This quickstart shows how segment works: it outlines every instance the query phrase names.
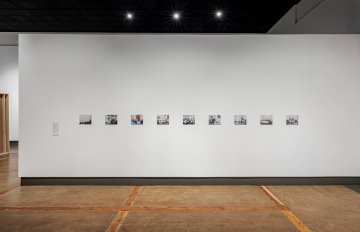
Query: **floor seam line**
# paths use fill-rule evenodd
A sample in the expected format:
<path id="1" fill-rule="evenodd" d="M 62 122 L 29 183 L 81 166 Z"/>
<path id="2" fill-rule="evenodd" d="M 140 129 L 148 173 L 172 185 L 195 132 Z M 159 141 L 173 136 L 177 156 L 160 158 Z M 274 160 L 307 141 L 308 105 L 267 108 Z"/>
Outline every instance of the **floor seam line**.
<path id="1" fill-rule="evenodd" d="M 100 211 L 107 212 L 130 211 L 282 211 L 277 207 L 266 207 L 268 206 L 260 207 L 157 207 L 137 206 L 129 208 L 109 207 L 15 207 L 12 206 L 8 207 L 0 207 L 0 211 Z"/>
<path id="2" fill-rule="evenodd" d="M 252 211 L 280 211 L 283 210 L 277 207 L 265 207 L 267 206 L 261 207 L 214 207 L 208 206 L 210 207 L 154 207 L 140 206 L 136 206 L 132 208 L 131 207 L 131 211 L 197 211 L 202 212 L 211 211 L 237 211 L 241 212 Z"/>
<path id="3" fill-rule="evenodd" d="M 120 210 L 122 208 L 116 207 L 13 207 L 9 206 L 11 207 L 0 207 L 0 211 L 90 211 L 109 212 L 116 212 Z"/>
<path id="4" fill-rule="evenodd" d="M 14 190 L 19 187 L 21 186 L 15 186 L 11 188 L 2 192 L 0 192 L 0 196 L 3 195 L 4 195 Z"/>
<path id="5" fill-rule="evenodd" d="M 276 203 L 276 205 L 280 208 L 283 215 L 301 232 L 311 232 L 311 231 L 286 205 L 271 192 L 268 188 L 264 186 L 260 186 L 260 187 L 271 200 Z"/>
<path id="6" fill-rule="evenodd" d="M 135 203 L 143 188 L 143 186 L 136 186 L 133 190 L 129 197 L 125 202 L 122 208 L 125 210 L 128 209 L 128 211 L 132 209 L 132 207 Z"/>
<path id="7" fill-rule="evenodd" d="M 109 226 L 106 231 L 107 232 L 114 232 L 118 231 L 125 220 L 132 206 L 136 200 L 139 195 L 139 194 L 143 188 L 143 186 L 135 186 L 126 200 L 123 204 L 123 206 L 121 207 Z"/>
<path id="8" fill-rule="evenodd" d="M 115 232 L 119 230 L 122 224 L 125 220 L 126 216 L 127 218 L 128 211 L 124 211 L 120 210 L 118 212 L 107 229 L 106 232 Z"/>

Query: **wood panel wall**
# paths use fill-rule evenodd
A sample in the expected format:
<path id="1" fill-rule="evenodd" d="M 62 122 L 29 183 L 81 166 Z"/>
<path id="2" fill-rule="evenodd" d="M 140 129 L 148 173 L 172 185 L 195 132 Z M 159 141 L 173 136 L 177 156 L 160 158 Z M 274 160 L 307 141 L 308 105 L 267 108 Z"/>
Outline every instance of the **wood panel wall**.
<path id="1" fill-rule="evenodd" d="M 8 94 L 1 94 L 0 92 L 0 154 L 7 153 L 8 153 L 10 149 L 9 136 L 9 98 Z"/>

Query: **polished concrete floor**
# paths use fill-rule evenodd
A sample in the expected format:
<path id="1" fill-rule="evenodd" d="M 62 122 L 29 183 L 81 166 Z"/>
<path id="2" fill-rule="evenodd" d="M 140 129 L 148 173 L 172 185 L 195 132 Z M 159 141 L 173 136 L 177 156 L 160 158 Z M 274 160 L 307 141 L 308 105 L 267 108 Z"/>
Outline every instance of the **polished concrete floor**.
<path id="1" fill-rule="evenodd" d="M 351 186 L 352 190 L 345 186 L 20 186 L 17 174 L 17 151 L 15 146 L 10 155 L 0 156 L 0 232 L 29 231 L 91 231 L 111 231 L 148 232 L 152 231 L 229 232 L 233 231 L 260 232 L 317 231 L 340 232 L 345 231 L 360 232 L 360 194 L 355 191 L 359 186 Z"/>

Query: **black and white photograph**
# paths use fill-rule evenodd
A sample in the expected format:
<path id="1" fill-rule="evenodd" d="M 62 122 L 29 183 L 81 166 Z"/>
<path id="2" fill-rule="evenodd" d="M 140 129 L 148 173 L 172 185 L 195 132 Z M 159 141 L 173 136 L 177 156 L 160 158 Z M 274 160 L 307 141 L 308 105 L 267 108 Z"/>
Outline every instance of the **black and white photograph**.
<path id="1" fill-rule="evenodd" d="M 105 115 L 105 124 L 108 125 L 117 125 L 117 115 Z"/>
<path id="2" fill-rule="evenodd" d="M 131 115 L 131 125 L 143 125 L 143 115 L 135 114 L 137 115 Z"/>
<path id="3" fill-rule="evenodd" d="M 91 125 L 92 123 L 92 115 L 79 115 L 79 124 L 82 125 Z"/>
<path id="4" fill-rule="evenodd" d="M 260 118 L 260 124 L 263 125 L 273 125 L 273 116 L 271 115 L 261 115 Z"/>
<path id="5" fill-rule="evenodd" d="M 167 114 L 163 115 L 157 115 L 157 125 L 169 125 L 169 115 L 165 115 Z"/>
<path id="6" fill-rule="evenodd" d="M 209 125 L 221 125 L 221 115 L 209 115 Z"/>
<path id="7" fill-rule="evenodd" d="M 237 125 L 247 125 L 247 116 L 245 115 L 234 115 L 234 124 Z"/>
<path id="8" fill-rule="evenodd" d="M 195 115 L 183 115 L 183 125 L 195 125 Z"/>
<path id="9" fill-rule="evenodd" d="M 298 115 L 287 115 L 286 118 L 286 125 L 298 125 L 299 121 L 298 123 L 298 117 L 299 119 Z"/>

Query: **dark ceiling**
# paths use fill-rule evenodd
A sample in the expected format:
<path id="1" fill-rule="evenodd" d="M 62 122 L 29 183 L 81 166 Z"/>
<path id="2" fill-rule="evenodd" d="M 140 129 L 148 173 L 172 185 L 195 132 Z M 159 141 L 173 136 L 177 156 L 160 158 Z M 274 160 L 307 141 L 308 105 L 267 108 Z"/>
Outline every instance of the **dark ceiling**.
<path id="1" fill-rule="evenodd" d="M 196 0 L 101 0 L 0 0 L 0 31 L 12 32 L 124 32 L 155 33 L 177 32 L 186 33 L 265 33 L 294 5 L 301 0 L 218 0 L 214 1 Z M 180 12 L 180 18 L 177 22 L 171 15 L 176 11 Z M 222 17 L 219 19 L 215 17 L 216 10 L 222 10 Z M 133 17 L 130 21 L 126 17 L 127 13 L 132 13 Z"/>

